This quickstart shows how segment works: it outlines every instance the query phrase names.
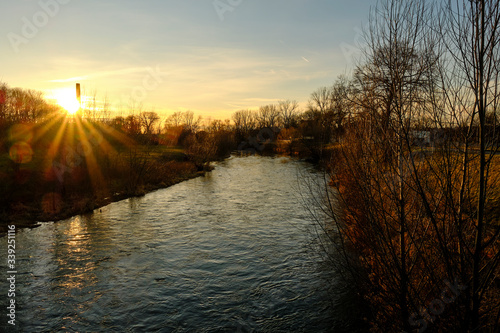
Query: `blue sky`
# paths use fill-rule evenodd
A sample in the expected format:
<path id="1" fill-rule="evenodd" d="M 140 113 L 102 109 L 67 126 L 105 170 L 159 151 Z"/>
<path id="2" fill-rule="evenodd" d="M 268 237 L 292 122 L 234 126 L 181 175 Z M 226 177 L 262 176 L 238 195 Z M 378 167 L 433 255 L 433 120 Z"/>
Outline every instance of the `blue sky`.
<path id="1" fill-rule="evenodd" d="M 75 83 L 80 82 L 86 93 L 96 92 L 99 99 L 106 97 L 115 109 L 126 108 L 132 103 L 142 104 L 143 108 L 165 114 L 175 111 L 191 110 L 206 117 L 225 118 L 238 109 L 253 108 L 282 99 L 295 99 L 305 105 L 311 92 L 321 86 L 329 85 L 339 76 L 353 67 L 352 56 L 361 43 L 360 30 L 367 21 L 370 8 L 377 1 L 345 0 L 197 0 L 147 0 L 143 1 L 121 0 L 19 0 L 0 2 L 0 43 L 0 80 L 12 86 L 43 90 L 50 96 L 58 96 L 64 91 L 72 92 Z"/>

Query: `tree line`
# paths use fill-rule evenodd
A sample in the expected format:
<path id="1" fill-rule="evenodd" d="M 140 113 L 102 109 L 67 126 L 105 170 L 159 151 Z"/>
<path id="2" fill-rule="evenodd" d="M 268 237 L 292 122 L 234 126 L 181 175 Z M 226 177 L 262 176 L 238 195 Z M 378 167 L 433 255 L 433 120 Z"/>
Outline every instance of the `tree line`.
<path id="1" fill-rule="evenodd" d="M 17 88 L 10 88 L 4 83 L 0 82 L 0 124 L 30 122 L 38 122 L 54 112 L 57 108 L 56 106 L 48 102 L 44 97 L 43 93 L 39 91 L 29 89 Z"/>
<path id="2" fill-rule="evenodd" d="M 320 143 L 328 143 L 338 139 L 345 117 L 344 109 L 339 105 L 341 91 L 341 87 L 337 84 L 331 87 L 323 87 L 312 93 L 305 110 L 301 109 L 297 100 L 280 100 L 273 104 L 264 105 L 255 110 L 247 109 L 234 112 L 229 119 L 204 119 L 190 111 L 175 112 L 162 119 L 155 110 L 145 111 L 142 104 L 132 103 L 126 110 L 127 115 L 110 118 L 111 106 L 107 98 L 101 104 L 95 91 L 86 96 L 83 106 L 77 114 L 80 119 L 93 123 L 104 124 L 126 135 L 142 144 L 182 146 L 188 141 L 193 142 L 193 137 L 197 134 L 206 137 L 206 133 L 231 132 L 231 145 L 226 142 L 227 149 L 237 147 L 239 143 L 257 135 L 259 131 L 265 128 L 274 129 L 277 140 L 279 132 L 284 129 L 283 137 L 307 142 L 305 150 L 316 151 Z M 19 88 L 10 88 L 6 83 L 0 83 L 0 125 L 6 135 L 9 128 L 16 124 L 38 124 L 38 126 L 64 114 L 62 107 L 45 99 L 42 92 Z M 5 136 L 2 141 L 7 142 Z M 224 154 L 229 153 L 225 149 Z"/>
<path id="3" fill-rule="evenodd" d="M 283 100 L 254 109 L 238 110 L 225 120 L 208 118 L 204 119 L 191 111 L 175 112 L 162 119 L 155 110 L 146 111 L 141 104 L 133 103 L 128 106 L 127 115 L 111 118 L 111 106 L 106 98 L 103 103 L 93 91 L 85 99 L 81 109 L 74 115 L 70 115 L 60 106 L 44 98 L 43 92 L 11 87 L 1 82 L 0 88 L 0 220 L 20 223 L 58 219 L 85 212 L 113 200 L 136 195 L 141 195 L 152 189 L 169 185 L 211 169 L 209 162 L 227 157 L 233 151 L 243 151 L 247 153 L 271 153 L 278 152 L 319 159 L 323 144 L 338 140 L 334 134 L 339 126 L 330 125 L 328 120 L 335 112 L 322 104 L 313 93 L 306 109 L 301 109 L 298 102 L 293 100 Z M 331 87 L 320 90 L 334 91 Z"/>

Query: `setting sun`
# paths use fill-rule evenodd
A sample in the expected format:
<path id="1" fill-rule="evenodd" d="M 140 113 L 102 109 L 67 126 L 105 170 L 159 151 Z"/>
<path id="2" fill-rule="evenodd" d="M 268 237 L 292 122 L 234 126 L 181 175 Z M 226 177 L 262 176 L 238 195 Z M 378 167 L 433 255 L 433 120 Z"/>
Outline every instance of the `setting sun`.
<path id="1" fill-rule="evenodd" d="M 58 104 L 68 112 L 68 114 L 75 114 L 80 108 L 80 104 L 76 97 L 75 92 L 73 89 L 62 89 L 58 91 L 57 91 L 54 96 Z"/>

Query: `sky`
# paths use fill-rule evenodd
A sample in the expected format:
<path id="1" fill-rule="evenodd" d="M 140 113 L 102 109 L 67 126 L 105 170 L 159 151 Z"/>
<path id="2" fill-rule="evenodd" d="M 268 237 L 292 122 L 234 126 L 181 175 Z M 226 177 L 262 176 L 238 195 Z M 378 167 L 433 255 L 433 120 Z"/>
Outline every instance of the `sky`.
<path id="1" fill-rule="evenodd" d="M 172 112 L 190 110 L 202 116 L 222 119 L 229 118 L 232 112 L 242 109 L 253 109 L 285 99 L 297 100 L 304 106 L 312 92 L 320 87 L 331 85 L 339 75 L 350 73 L 363 45 L 362 30 L 367 23 L 370 10 L 376 4 L 376 0 L 109 0 L 12 0 L 0 2 L 0 81 L 14 87 L 41 90 L 50 98 L 57 98 L 63 94 L 73 94 L 75 83 L 81 83 L 84 94 L 107 100 L 114 110 L 128 110 L 140 106 L 146 111 L 155 111 L 164 116 Z"/>

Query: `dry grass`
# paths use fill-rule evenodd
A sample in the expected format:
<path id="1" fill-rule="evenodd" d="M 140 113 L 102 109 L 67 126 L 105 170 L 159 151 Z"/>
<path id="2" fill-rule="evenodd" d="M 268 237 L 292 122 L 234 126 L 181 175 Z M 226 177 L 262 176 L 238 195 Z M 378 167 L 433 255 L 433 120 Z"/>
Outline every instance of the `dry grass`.
<path id="1" fill-rule="evenodd" d="M 20 226 L 31 226 L 36 221 L 53 221 L 88 212 L 113 201 L 144 194 L 155 189 L 162 188 L 199 175 L 193 163 L 186 160 L 186 156 L 181 148 L 175 147 L 134 145 L 129 147 L 114 143 L 106 149 L 94 147 L 92 154 L 94 160 L 92 168 L 90 162 L 84 158 L 71 161 L 63 165 L 64 175 L 61 179 L 54 172 L 46 173 L 52 166 L 48 144 L 37 144 L 34 148 L 35 153 L 31 162 L 20 165 L 16 165 L 5 152 L 0 155 L 0 194 L 2 201 L 0 208 L 0 233 L 8 223 L 14 223 Z"/>
<path id="2" fill-rule="evenodd" d="M 478 195 L 478 158 L 473 159 L 468 167 L 465 190 L 460 211 L 459 196 L 462 181 L 463 156 L 453 151 L 426 153 L 416 159 L 415 165 L 410 167 L 410 155 L 405 155 L 406 167 L 402 169 L 398 166 L 398 159 L 387 155 L 382 146 L 376 144 L 371 146 L 356 140 L 335 148 L 331 165 L 332 173 L 332 185 L 336 187 L 341 199 L 341 221 L 338 226 L 344 238 L 355 250 L 366 276 L 360 276 L 360 287 L 373 311 L 372 325 L 382 331 L 398 329 L 398 322 L 394 318 L 401 318 L 400 298 L 401 282 L 404 277 L 408 282 L 408 301 L 417 308 L 409 310 L 418 313 L 419 307 L 425 307 L 437 297 L 445 286 L 443 281 L 459 277 L 466 279 L 471 274 L 472 260 L 468 254 L 474 251 Z M 494 156 L 490 168 L 486 209 L 486 221 L 498 227 L 500 212 L 500 156 Z M 446 306 L 446 316 L 441 316 L 438 331 L 445 331 L 459 325 L 459 318 L 463 317 L 464 305 L 460 300 Z M 489 226 L 486 230 L 483 264 L 493 259 L 500 246 L 495 234 L 497 228 Z M 405 259 L 410 270 L 404 276 L 401 271 L 401 223 L 404 223 L 405 251 Z M 485 291 L 485 295 L 498 295 L 499 289 L 493 284 Z M 495 306 L 499 299 L 490 298 L 491 302 L 484 302 L 484 309 Z M 404 202 L 399 201 L 401 180 L 404 188 Z M 400 215 L 402 210 L 405 216 L 403 221 Z"/>

